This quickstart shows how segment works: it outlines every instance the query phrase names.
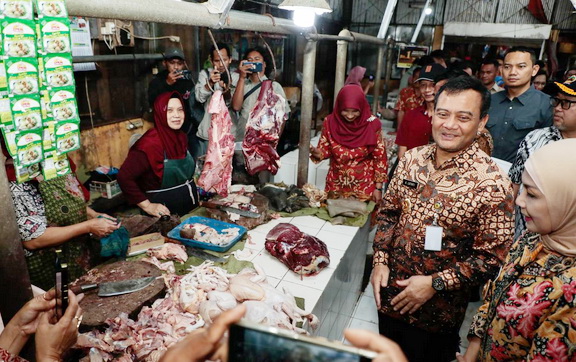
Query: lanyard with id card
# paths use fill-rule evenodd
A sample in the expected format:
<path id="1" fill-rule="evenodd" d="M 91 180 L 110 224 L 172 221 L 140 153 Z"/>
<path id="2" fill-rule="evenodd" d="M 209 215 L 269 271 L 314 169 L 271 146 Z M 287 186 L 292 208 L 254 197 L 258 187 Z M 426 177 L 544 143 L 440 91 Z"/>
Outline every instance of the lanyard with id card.
<path id="1" fill-rule="evenodd" d="M 438 226 L 437 222 L 438 218 L 438 214 L 435 214 L 433 224 L 426 227 L 425 244 L 424 249 L 428 251 L 442 251 L 442 243 L 443 227 Z"/>

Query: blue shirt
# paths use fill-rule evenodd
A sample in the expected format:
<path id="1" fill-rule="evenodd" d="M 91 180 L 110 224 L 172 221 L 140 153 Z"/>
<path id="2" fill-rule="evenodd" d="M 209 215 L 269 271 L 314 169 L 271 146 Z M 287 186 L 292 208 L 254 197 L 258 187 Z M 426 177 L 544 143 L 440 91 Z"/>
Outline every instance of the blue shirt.
<path id="1" fill-rule="evenodd" d="M 553 115 L 550 103 L 550 97 L 542 92 L 531 87 L 518 97 L 511 100 L 507 97 L 507 91 L 498 92 L 492 95 L 488 121 L 486 127 L 492 135 L 494 143 L 493 157 L 514 163 L 518 149 L 521 142 L 528 133 L 536 129 L 547 127 L 552 125 Z"/>

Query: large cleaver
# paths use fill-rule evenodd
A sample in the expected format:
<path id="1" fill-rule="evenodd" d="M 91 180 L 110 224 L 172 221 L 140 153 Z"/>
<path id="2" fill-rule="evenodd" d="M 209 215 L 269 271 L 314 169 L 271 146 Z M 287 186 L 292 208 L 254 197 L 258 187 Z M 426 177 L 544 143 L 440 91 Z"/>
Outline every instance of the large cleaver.
<path id="1" fill-rule="evenodd" d="M 72 287 L 71 290 L 76 294 L 82 293 L 91 290 L 98 288 L 98 296 L 102 297 L 115 296 L 135 292 L 144 289 L 154 281 L 157 277 L 142 277 L 144 278 L 133 279 L 114 282 L 106 282 L 98 284 L 91 284 Z"/>

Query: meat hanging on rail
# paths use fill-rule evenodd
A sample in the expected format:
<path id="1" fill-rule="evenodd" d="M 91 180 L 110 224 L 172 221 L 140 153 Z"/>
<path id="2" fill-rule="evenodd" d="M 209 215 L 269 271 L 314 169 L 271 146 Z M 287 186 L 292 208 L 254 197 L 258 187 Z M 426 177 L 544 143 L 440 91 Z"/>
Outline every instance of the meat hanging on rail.
<path id="1" fill-rule="evenodd" d="M 221 91 L 217 89 L 214 93 L 209 104 L 208 111 L 211 115 L 211 122 L 209 130 L 209 139 L 208 147 L 202 172 L 198 181 L 198 185 L 208 192 L 215 192 L 225 197 L 231 184 L 232 170 L 232 160 L 234 152 L 234 137 L 231 133 L 232 121 Z"/>
<path id="2" fill-rule="evenodd" d="M 280 166 L 280 158 L 276 150 L 285 119 L 286 115 L 285 104 L 285 99 L 274 91 L 271 80 L 265 80 L 262 84 L 258 99 L 255 106 L 251 111 L 247 121 L 245 137 L 242 146 L 243 153 L 245 158 L 246 168 L 250 176 L 265 170 L 269 170 L 272 174 L 276 174 Z"/>

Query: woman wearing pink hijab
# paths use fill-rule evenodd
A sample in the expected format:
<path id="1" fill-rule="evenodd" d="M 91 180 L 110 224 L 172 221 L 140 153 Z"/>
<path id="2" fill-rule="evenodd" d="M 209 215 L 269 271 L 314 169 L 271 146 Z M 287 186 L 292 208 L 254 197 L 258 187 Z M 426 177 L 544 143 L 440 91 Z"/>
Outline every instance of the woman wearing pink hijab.
<path id="1" fill-rule="evenodd" d="M 324 159 L 330 158 L 330 168 L 327 176 L 325 189 L 329 194 L 329 198 L 346 198 L 353 197 L 363 201 L 371 199 L 378 202 L 382 197 L 382 184 L 387 181 L 387 160 L 385 147 L 382 141 L 381 132 L 381 125 L 379 119 L 372 114 L 368 103 L 361 89 L 355 85 L 345 85 L 338 94 L 333 112 L 325 119 L 318 147 L 311 146 L 311 160 L 317 163 Z"/>
<path id="2" fill-rule="evenodd" d="M 366 68 L 360 66 L 356 66 L 351 69 L 347 78 L 346 77 L 345 85 L 353 84 L 362 87 L 362 81 L 366 72 Z M 367 84 L 363 89 L 364 95 L 367 95 L 370 90 L 374 85 L 374 80 L 370 80 Z"/>
<path id="3" fill-rule="evenodd" d="M 464 356 L 458 356 L 458 361 L 515 361 L 519 360 L 538 361 L 576 361 L 576 188 L 573 183 L 576 178 L 576 139 L 565 139 L 547 145 L 539 149 L 527 160 L 522 178 L 524 188 L 516 201 L 526 219 L 528 231 L 514 244 L 505 263 L 495 281 L 486 287 L 485 303 L 478 311 L 469 332 L 470 345 Z"/>

